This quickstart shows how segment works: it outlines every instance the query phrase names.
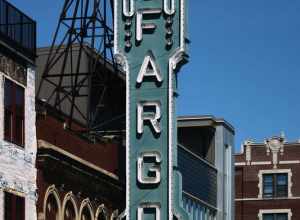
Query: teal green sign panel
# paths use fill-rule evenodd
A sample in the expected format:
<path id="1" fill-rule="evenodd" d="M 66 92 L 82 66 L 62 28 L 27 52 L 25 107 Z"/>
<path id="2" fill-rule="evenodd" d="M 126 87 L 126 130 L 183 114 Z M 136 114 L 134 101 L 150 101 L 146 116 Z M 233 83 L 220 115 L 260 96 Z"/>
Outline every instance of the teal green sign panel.
<path id="1" fill-rule="evenodd" d="M 126 220 L 158 220 L 189 219 L 187 215 L 181 206 L 182 201 L 181 176 L 176 170 L 177 162 L 177 141 L 175 107 L 176 85 L 176 74 L 179 68 L 185 61 L 185 0 L 114 0 L 114 50 L 116 62 L 122 67 L 126 74 L 126 159 Z"/>

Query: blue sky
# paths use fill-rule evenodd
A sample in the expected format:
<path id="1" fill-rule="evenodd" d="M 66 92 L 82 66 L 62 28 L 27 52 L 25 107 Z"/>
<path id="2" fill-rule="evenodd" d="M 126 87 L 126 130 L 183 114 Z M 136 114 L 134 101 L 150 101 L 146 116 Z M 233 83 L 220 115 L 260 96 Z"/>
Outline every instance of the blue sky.
<path id="1" fill-rule="evenodd" d="M 240 145 L 247 137 L 257 141 L 262 141 L 267 137 L 278 135 L 283 131 L 290 142 L 300 139 L 299 127 L 300 123 L 300 103 L 299 99 L 300 91 L 300 1 L 294 0 L 208 0 L 189 0 L 189 37 L 191 41 L 190 48 L 190 63 L 183 68 L 180 74 L 180 95 L 178 105 L 178 114 L 183 115 L 191 114 L 195 115 L 211 114 L 225 119 L 235 127 L 236 133 L 236 149 L 239 150 Z M 44 46 L 50 44 L 57 22 L 59 13 L 64 0 L 9 0 L 15 5 L 35 19 L 38 23 L 38 46 Z"/>

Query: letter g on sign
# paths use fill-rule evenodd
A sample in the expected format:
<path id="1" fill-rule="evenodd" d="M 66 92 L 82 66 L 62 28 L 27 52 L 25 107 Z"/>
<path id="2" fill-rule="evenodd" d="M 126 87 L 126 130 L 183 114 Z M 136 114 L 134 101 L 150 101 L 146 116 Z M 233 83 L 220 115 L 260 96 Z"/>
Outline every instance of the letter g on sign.
<path id="1" fill-rule="evenodd" d="M 137 178 L 139 183 L 144 184 L 156 184 L 160 183 L 161 179 L 161 169 L 160 165 L 161 161 L 161 156 L 159 152 L 154 151 L 152 152 L 142 152 L 138 158 L 137 165 Z M 148 168 L 148 173 L 146 174 L 144 173 L 145 169 L 144 164 L 145 158 L 152 159 L 154 159 L 154 165 Z M 151 173 L 154 175 L 149 176 L 149 173 Z"/>

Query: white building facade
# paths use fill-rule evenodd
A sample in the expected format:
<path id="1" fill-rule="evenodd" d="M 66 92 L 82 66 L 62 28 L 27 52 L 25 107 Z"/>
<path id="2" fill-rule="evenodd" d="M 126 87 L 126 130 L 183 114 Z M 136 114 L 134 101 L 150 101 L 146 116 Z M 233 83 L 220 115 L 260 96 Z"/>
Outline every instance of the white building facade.
<path id="1" fill-rule="evenodd" d="M 4 0 L 0 0 L 0 14 L 5 15 L 0 17 L 0 21 L 1 25 L 0 30 L 0 220 L 36 220 L 36 176 L 35 159 L 37 149 L 35 119 L 36 121 L 35 104 L 35 69 L 34 65 L 35 53 L 35 29 L 36 23 L 9 3 Z"/>

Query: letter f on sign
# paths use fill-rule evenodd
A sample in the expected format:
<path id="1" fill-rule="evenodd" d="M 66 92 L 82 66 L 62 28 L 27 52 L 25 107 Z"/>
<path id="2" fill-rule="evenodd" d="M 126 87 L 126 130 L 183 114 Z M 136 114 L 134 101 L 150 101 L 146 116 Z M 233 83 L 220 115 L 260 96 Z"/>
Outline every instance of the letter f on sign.
<path id="1" fill-rule="evenodd" d="M 151 30 L 156 29 L 156 25 L 152 23 L 143 23 L 143 15 L 151 15 L 159 14 L 161 13 L 161 9 L 141 9 L 137 11 L 136 22 L 136 39 L 138 42 L 142 41 L 143 35 L 143 30 Z"/>

